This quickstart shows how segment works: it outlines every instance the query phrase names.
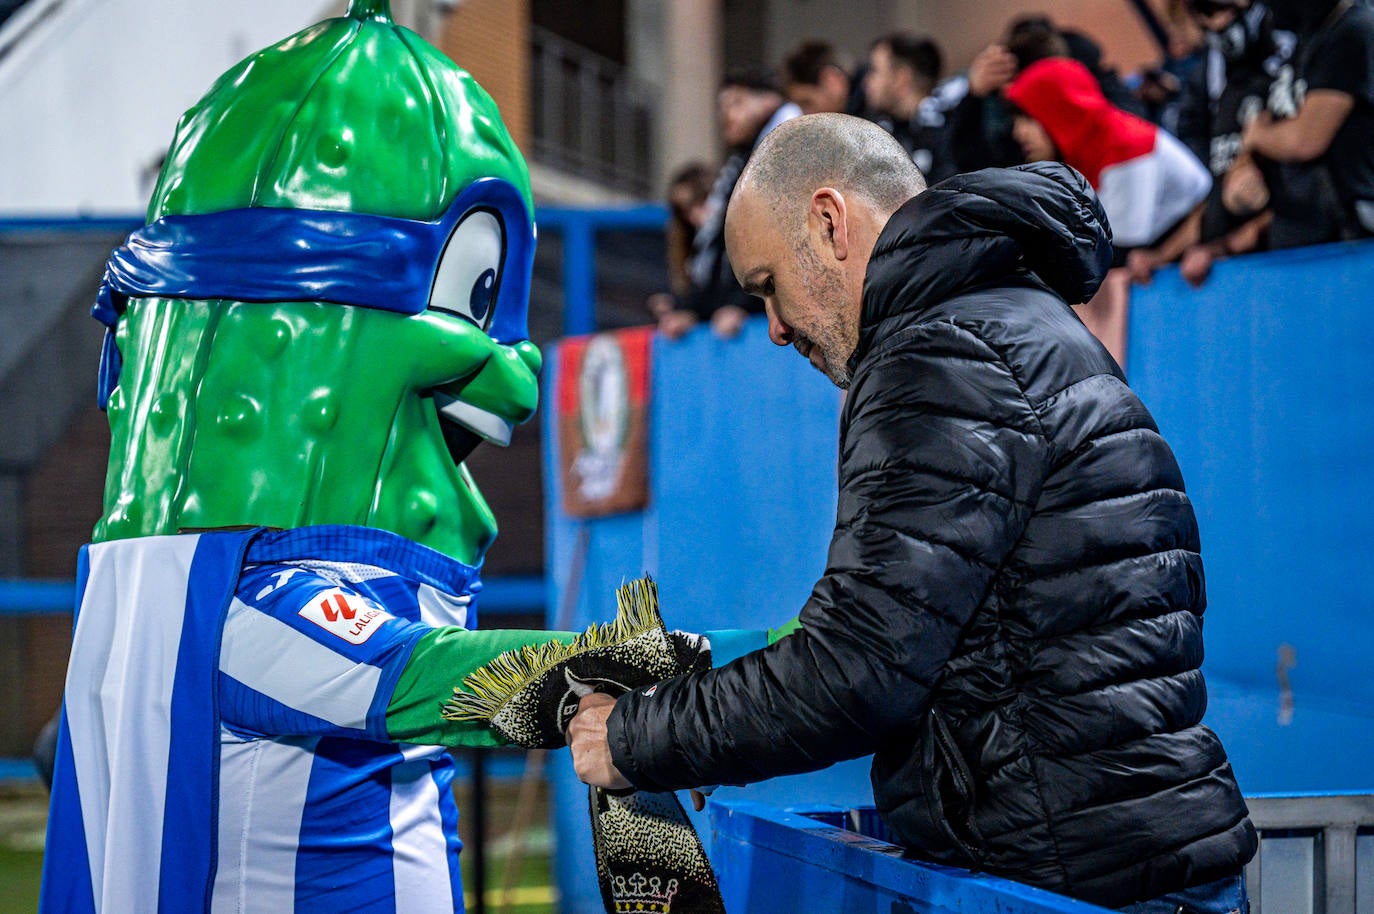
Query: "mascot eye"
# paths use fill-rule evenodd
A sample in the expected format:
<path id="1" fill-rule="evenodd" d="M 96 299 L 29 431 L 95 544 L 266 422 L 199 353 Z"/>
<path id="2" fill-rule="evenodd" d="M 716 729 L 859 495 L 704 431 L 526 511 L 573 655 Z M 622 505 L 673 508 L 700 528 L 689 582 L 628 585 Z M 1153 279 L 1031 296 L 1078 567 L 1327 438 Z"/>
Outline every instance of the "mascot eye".
<path id="1" fill-rule="evenodd" d="M 497 295 L 505 246 L 503 226 L 497 215 L 488 210 L 475 210 L 464 217 L 451 233 L 437 270 L 431 294 L 430 308 L 463 317 L 484 330 L 489 325 Z"/>

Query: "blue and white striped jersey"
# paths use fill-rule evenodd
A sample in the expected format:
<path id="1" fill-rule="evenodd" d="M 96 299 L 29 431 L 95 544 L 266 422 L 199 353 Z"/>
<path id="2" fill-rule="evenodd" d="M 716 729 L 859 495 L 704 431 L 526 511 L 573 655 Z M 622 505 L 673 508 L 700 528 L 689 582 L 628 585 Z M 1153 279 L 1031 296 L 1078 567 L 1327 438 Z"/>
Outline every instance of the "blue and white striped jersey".
<path id="1" fill-rule="evenodd" d="M 367 528 L 326 526 L 285 531 L 158 537 L 98 544 L 83 550 L 82 588 L 64 709 L 42 910 L 102 914 L 166 911 L 431 914 L 463 910 L 451 760 L 442 749 L 389 742 L 385 717 L 390 696 L 418 640 L 438 625 L 470 626 L 477 571 L 399 536 Z"/>

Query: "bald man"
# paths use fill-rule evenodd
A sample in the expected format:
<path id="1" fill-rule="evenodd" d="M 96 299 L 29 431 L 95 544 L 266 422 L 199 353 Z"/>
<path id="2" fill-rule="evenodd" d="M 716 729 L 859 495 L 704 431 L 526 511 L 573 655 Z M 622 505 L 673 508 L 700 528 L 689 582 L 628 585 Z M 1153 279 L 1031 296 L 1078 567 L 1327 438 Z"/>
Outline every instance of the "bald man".
<path id="1" fill-rule="evenodd" d="M 1091 297 L 1111 259 L 1110 233 L 1094 193 L 1078 173 L 1053 162 L 959 176 L 930 189 L 897 143 L 872 124 L 840 115 L 813 115 L 782 124 L 756 151 L 730 204 L 726 227 L 729 254 L 742 286 L 764 300 L 773 342 L 794 348 L 847 393 L 840 421 L 838 516 L 826 566 L 790 635 L 704 674 L 678 678 L 619 698 L 587 697 L 569 732 L 575 767 L 589 784 L 663 791 L 716 783 L 742 784 L 872 753 L 875 803 L 895 835 L 920 858 L 992 873 L 1136 914 L 1182 910 L 1214 914 L 1247 910 L 1241 867 L 1256 850 L 1256 835 L 1222 745 L 1201 720 L 1206 701 L 1201 673 L 1204 590 L 1196 522 L 1173 454 L 1113 360 L 1068 307 Z"/>

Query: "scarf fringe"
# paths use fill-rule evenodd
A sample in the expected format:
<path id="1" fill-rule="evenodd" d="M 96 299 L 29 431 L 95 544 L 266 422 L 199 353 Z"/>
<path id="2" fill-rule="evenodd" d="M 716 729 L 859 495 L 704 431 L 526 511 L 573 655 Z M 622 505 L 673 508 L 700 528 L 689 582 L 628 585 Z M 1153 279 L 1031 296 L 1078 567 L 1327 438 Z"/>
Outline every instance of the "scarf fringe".
<path id="1" fill-rule="evenodd" d="M 452 698 L 444 704 L 441 714 L 444 719 L 455 722 L 490 721 L 512 697 L 556 666 L 586 652 L 622 643 L 664 626 L 660 615 L 657 586 L 651 577 L 646 576 L 622 585 L 616 591 L 617 615 L 613 622 L 594 624 L 571 642 L 552 641 L 505 652 L 466 676 L 460 686 L 454 688 Z"/>

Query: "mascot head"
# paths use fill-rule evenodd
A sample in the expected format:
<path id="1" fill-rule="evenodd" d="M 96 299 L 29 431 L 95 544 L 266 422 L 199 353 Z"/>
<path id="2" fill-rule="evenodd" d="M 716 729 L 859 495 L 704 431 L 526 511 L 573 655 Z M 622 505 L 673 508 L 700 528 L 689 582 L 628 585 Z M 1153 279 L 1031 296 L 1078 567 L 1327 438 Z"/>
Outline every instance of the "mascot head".
<path id="1" fill-rule="evenodd" d="M 357 524 L 390 530 L 475 566 L 496 533 L 494 518 L 461 462 L 482 439 L 502 445 L 536 407 L 540 353 L 525 337 L 534 238 L 528 172 L 491 99 L 468 75 L 417 35 L 391 22 L 386 0 L 354 0 L 346 16 L 322 22 L 246 59 L 228 72 L 182 117 L 149 206 L 148 223 L 111 257 L 95 314 L 109 327 L 99 383 L 112 430 L 112 451 L 97 541 L 241 525 Z"/>

